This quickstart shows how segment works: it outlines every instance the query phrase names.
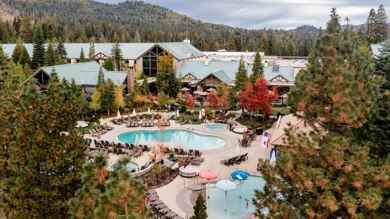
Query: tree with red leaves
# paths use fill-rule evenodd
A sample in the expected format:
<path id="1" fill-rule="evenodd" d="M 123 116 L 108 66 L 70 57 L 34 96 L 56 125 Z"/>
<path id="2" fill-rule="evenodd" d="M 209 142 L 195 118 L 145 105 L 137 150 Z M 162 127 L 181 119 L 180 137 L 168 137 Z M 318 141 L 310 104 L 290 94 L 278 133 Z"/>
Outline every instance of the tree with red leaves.
<path id="1" fill-rule="evenodd" d="M 208 106 L 214 108 L 218 108 L 220 105 L 219 97 L 216 92 L 209 92 L 208 97 L 207 95 L 207 100 Z"/>
<path id="2" fill-rule="evenodd" d="M 194 105 L 194 99 L 192 95 L 191 94 L 187 94 L 189 95 L 186 95 L 185 103 L 187 108 L 188 108 L 192 109 Z"/>
<path id="3" fill-rule="evenodd" d="M 241 107 L 246 110 L 250 112 L 257 112 L 259 111 L 267 115 L 271 114 L 272 110 L 272 105 L 271 107 L 272 99 L 272 94 L 268 88 L 267 85 L 267 81 L 264 79 L 258 79 L 254 85 L 252 83 L 248 82 L 246 84 L 243 90 L 239 93 L 238 98 Z"/>

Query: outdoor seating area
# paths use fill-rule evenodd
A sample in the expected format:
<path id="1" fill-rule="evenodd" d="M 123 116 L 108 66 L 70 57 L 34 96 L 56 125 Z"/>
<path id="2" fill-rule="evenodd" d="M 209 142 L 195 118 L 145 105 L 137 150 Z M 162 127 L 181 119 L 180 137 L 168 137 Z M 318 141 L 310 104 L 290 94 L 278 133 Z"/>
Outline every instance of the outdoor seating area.
<path id="1" fill-rule="evenodd" d="M 111 120 L 112 123 L 116 125 L 125 125 L 130 128 L 139 127 L 156 127 L 154 126 L 163 127 L 168 127 L 171 125 L 169 120 L 168 119 L 160 118 L 160 116 L 156 115 L 151 115 L 147 116 L 143 116 L 145 117 L 139 116 L 127 117 L 123 117 Z"/>
<path id="2" fill-rule="evenodd" d="M 112 130 L 113 130 L 113 127 L 111 127 L 107 125 L 102 125 L 98 126 L 92 129 L 88 132 L 92 137 L 99 138 L 103 135 Z"/>
<path id="3" fill-rule="evenodd" d="M 158 195 L 156 191 L 152 190 L 151 190 L 147 192 L 146 193 L 146 197 L 147 205 L 148 207 L 157 218 L 166 219 L 183 219 L 185 218 L 181 217 L 175 213 L 175 212 L 170 209 L 160 200 Z"/>
<path id="4" fill-rule="evenodd" d="M 244 153 L 246 154 L 239 155 L 225 160 L 223 160 L 220 162 L 226 166 L 238 165 L 247 160 L 248 158 L 248 153 Z"/>
<path id="5" fill-rule="evenodd" d="M 125 143 L 120 143 L 110 142 L 103 140 L 94 140 L 94 147 L 91 147 L 92 150 L 96 150 L 101 152 L 112 153 L 119 155 L 127 155 L 135 157 L 139 157 L 144 153 L 142 152 L 150 151 L 150 148 L 146 145 L 136 145 Z"/>

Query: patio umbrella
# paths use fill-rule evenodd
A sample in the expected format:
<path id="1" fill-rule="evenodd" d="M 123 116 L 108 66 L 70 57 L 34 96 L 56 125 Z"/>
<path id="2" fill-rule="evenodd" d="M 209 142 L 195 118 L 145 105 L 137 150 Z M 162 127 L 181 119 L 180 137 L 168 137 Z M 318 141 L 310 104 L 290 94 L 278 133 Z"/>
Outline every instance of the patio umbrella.
<path id="1" fill-rule="evenodd" d="M 88 123 L 84 121 L 77 121 L 77 123 L 76 127 L 79 128 L 84 128 L 88 126 Z"/>
<path id="2" fill-rule="evenodd" d="M 200 170 L 199 177 L 208 181 L 217 179 L 218 177 L 219 176 L 215 173 L 211 171 L 205 170 L 201 171 Z"/>
<path id="3" fill-rule="evenodd" d="M 197 176 L 199 173 L 199 168 L 191 165 L 189 165 L 185 167 L 181 167 L 179 170 L 179 171 L 181 175 L 181 176 L 191 178 Z"/>
<path id="4" fill-rule="evenodd" d="M 237 180 L 241 181 L 246 180 L 249 176 L 250 174 L 248 172 L 240 170 L 235 170 L 237 171 L 233 171 L 231 174 L 231 176 L 233 180 Z"/>
<path id="5" fill-rule="evenodd" d="M 250 175 L 248 172 L 240 170 L 236 170 L 231 173 L 231 176 L 233 180 L 236 180 L 240 182 L 240 194 L 241 192 L 241 182 L 245 181 L 246 180 L 247 180 Z M 241 199 L 241 194 L 240 197 Z"/>
<path id="6" fill-rule="evenodd" d="M 148 111 L 147 111 L 150 115 L 151 112 L 150 107 L 148 107 Z"/>
<path id="7" fill-rule="evenodd" d="M 136 111 L 137 110 L 133 109 L 132 116 L 136 116 Z"/>
<path id="8" fill-rule="evenodd" d="M 225 192 L 225 211 L 227 211 L 227 207 L 226 209 L 227 203 L 227 192 L 233 190 L 237 188 L 236 184 L 229 180 L 221 180 L 217 182 L 216 185 L 217 188 Z"/>
<path id="9" fill-rule="evenodd" d="M 202 120 L 202 111 L 199 111 L 199 120 Z"/>
<path id="10" fill-rule="evenodd" d="M 177 110 L 176 113 L 176 114 L 177 119 L 180 115 L 179 110 Z"/>
<path id="11" fill-rule="evenodd" d="M 117 112 L 117 118 L 119 119 L 121 116 L 119 109 Z"/>

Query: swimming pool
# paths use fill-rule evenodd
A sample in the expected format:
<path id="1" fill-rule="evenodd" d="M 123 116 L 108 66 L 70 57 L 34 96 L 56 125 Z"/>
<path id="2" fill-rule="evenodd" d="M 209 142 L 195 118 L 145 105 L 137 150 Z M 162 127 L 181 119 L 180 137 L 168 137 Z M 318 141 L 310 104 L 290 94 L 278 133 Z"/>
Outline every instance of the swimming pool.
<path id="1" fill-rule="evenodd" d="M 208 150 L 221 148 L 225 146 L 225 141 L 221 138 L 213 136 L 204 135 L 185 130 L 175 130 L 172 129 L 168 130 L 161 131 L 157 130 L 143 130 L 135 131 L 124 133 L 118 136 L 118 140 L 131 144 L 141 144 L 146 145 L 165 144 L 172 147 L 182 147 L 185 149 Z"/>
<path id="2" fill-rule="evenodd" d="M 255 207 L 252 202 L 252 201 L 255 196 L 255 190 L 263 190 L 265 183 L 264 179 L 260 177 L 251 176 L 246 180 L 241 183 L 234 181 L 237 185 L 237 189 L 227 192 L 227 200 L 225 203 L 225 193 L 217 188 L 216 189 L 215 184 L 209 184 L 207 187 L 207 196 L 208 194 L 207 206 L 208 214 L 209 218 L 218 219 L 242 219 L 255 212 Z"/>
<path id="3" fill-rule="evenodd" d="M 226 128 L 226 124 L 220 123 L 208 123 L 207 125 L 208 129 L 213 130 L 224 130 Z"/>

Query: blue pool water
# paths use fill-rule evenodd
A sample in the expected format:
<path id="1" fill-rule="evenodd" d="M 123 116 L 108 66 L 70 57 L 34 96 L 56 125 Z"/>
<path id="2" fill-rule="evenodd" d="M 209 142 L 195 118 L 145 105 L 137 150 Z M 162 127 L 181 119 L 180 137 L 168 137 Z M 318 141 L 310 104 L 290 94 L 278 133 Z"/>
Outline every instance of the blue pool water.
<path id="1" fill-rule="evenodd" d="M 252 202 L 252 201 L 255 196 L 255 190 L 261 190 L 264 188 L 265 182 L 261 177 L 250 176 L 248 179 L 240 183 L 236 181 L 234 181 L 237 185 L 237 189 L 227 192 L 227 201 L 225 201 L 225 192 L 222 191 L 215 187 L 215 184 L 209 184 L 207 187 L 207 196 L 208 194 L 207 206 L 208 214 L 209 218 L 218 219 L 242 219 L 255 212 L 255 207 Z"/>
<path id="2" fill-rule="evenodd" d="M 225 124 L 221 123 L 208 123 L 207 125 L 208 129 L 213 130 L 224 130 L 226 126 Z"/>
<path id="3" fill-rule="evenodd" d="M 118 136 L 118 140 L 131 144 L 139 144 L 148 145 L 165 144 L 172 147 L 182 147 L 185 149 L 208 150 L 221 148 L 225 146 L 225 141 L 218 137 L 198 134 L 190 131 L 182 130 L 166 130 L 162 131 L 156 130 L 141 130 L 139 131 L 134 131 L 125 133 Z"/>

